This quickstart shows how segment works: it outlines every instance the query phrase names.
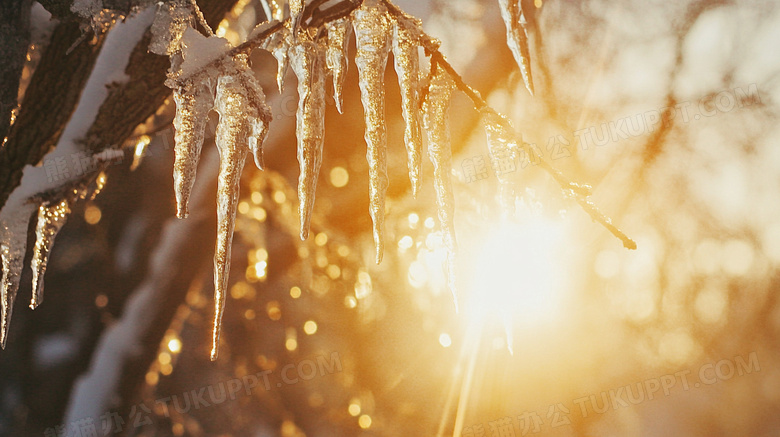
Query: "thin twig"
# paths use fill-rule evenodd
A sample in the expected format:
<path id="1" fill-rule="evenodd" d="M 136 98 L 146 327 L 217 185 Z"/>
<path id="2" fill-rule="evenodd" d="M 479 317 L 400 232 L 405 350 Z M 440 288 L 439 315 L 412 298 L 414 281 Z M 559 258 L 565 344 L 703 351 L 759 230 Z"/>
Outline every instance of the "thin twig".
<path id="1" fill-rule="evenodd" d="M 215 67 L 224 62 L 229 62 L 231 59 L 240 54 L 248 54 L 266 39 L 290 23 L 290 17 L 282 21 L 278 21 L 249 39 L 243 43 L 228 51 L 220 57 L 210 62 L 202 68 L 196 73 L 189 76 L 176 78 L 175 82 L 179 87 L 186 83 L 197 79 L 212 67 Z M 346 0 L 321 12 L 322 18 L 315 16 L 313 11 L 307 13 L 312 16 L 312 21 L 305 27 L 318 27 L 327 22 L 342 18 L 348 15 L 362 4 L 362 0 Z M 319 6 L 318 2 L 313 2 L 307 6 L 303 13 L 305 16 L 308 10 L 312 10 Z"/>

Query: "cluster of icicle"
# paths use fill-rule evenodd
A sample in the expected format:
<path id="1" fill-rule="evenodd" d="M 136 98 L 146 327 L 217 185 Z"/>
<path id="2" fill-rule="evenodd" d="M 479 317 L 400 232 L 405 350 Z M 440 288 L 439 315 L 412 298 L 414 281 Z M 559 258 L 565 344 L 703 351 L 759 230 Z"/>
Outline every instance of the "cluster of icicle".
<path id="1" fill-rule="evenodd" d="M 382 260 L 385 199 L 388 186 L 384 72 L 392 50 L 401 90 L 403 117 L 406 123 L 404 138 L 411 182 L 415 194 L 419 191 L 422 168 L 422 134 L 419 48 L 422 43 L 421 23 L 410 16 L 390 13 L 381 0 L 366 0 L 349 15 L 325 24 L 326 37 L 302 24 L 303 1 L 289 2 L 290 19 L 283 21 L 282 2 L 268 0 L 263 5 L 272 22 L 262 24 L 250 35 L 250 39 L 273 26 L 279 27 L 257 43 L 258 47 L 269 51 L 278 61 L 277 83 L 281 92 L 289 66 L 297 78 L 299 99 L 296 116 L 297 155 L 300 171 L 298 184 L 300 237 L 305 240 L 308 236 L 323 151 L 326 78 L 332 80 L 333 98 L 340 113 L 343 109 L 343 88 L 348 65 L 347 50 L 354 34 L 356 49 L 355 56 L 365 120 L 365 136 L 369 171 L 370 215 L 372 219 L 377 263 Z M 167 84 L 173 89 L 176 104 L 174 176 L 178 217 L 187 216 L 187 201 L 192 188 L 209 112 L 214 108 L 220 114 L 216 142 L 221 158 L 218 186 L 218 229 L 215 253 L 215 310 L 211 358 L 216 359 L 230 263 L 230 249 L 236 212 L 240 173 L 246 154 L 251 150 L 258 169 L 263 167 L 262 146 L 271 118 L 264 95 L 248 67 L 245 54 L 226 56 L 230 48 L 224 39 L 213 36 L 205 37 L 195 30 L 194 10 L 188 0 L 177 0 L 160 6 L 153 28 L 154 37 L 150 47 L 153 52 L 170 56 L 172 65 Z M 447 76 L 442 72 L 433 76 L 424 106 L 426 130 L 429 134 L 429 157 L 436 168 L 434 175 L 441 224 L 450 253 L 449 271 L 454 272 L 455 237 L 452 225 L 453 205 L 450 175 L 451 154 L 448 135 L 447 110 L 452 87 Z"/>
<path id="2" fill-rule="evenodd" d="M 34 309 L 43 302 L 43 281 L 50 253 L 57 235 L 69 216 L 73 203 L 80 199 L 94 198 L 102 188 L 105 182 L 105 174 L 101 172 L 94 180 L 77 182 L 73 187 L 46 193 L 28 200 L 17 208 L 5 208 L 0 216 L 0 256 L 2 260 L 2 301 L 0 305 L 0 345 L 5 349 L 14 303 L 19 287 L 27 245 L 28 228 L 33 215 L 36 221 L 35 240 L 31 262 L 32 278 L 32 295 L 30 308 Z"/>
<path id="3" fill-rule="evenodd" d="M 432 164 L 438 215 L 448 255 L 449 286 L 455 297 L 455 264 L 454 199 L 450 177 L 452 156 L 449 134 L 449 104 L 455 84 L 449 74 L 433 60 L 428 80 L 421 81 L 418 49 L 431 43 L 418 20 L 403 13 L 384 0 L 365 0 L 348 16 L 324 24 L 325 33 L 303 25 L 304 0 L 289 0 L 289 19 L 285 20 L 284 0 L 263 0 L 261 4 L 271 21 L 258 25 L 248 39 L 272 54 L 278 62 L 277 83 L 281 92 L 289 66 L 297 77 L 299 99 L 296 116 L 297 156 L 300 170 L 298 188 L 301 239 L 307 239 L 324 145 L 325 83 L 329 75 L 332 80 L 333 99 L 340 114 L 343 109 L 343 88 L 347 70 L 347 50 L 354 33 L 361 99 L 364 111 L 369 179 L 370 208 L 377 263 L 382 261 L 385 200 L 388 185 L 384 74 L 391 50 L 401 91 L 402 116 L 405 122 L 404 140 L 413 194 L 420 192 L 422 170 L 423 126 L 427 134 L 428 156 Z M 166 85 L 172 88 L 176 106 L 174 184 L 178 218 L 186 217 L 210 110 L 220 114 L 215 137 L 220 157 L 217 200 L 217 238 L 214 259 L 215 307 L 211 359 L 216 360 L 229 274 L 231 248 L 242 168 L 250 151 L 256 166 L 263 170 L 263 145 L 272 117 L 262 89 L 248 66 L 248 53 L 231 48 L 227 40 L 214 35 L 193 0 L 170 0 L 158 3 L 149 51 L 170 57 L 171 67 Z M 96 179 L 32 199 L 16 210 L 0 214 L 0 254 L 2 258 L 2 313 L 0 341 L 5 347 L 13 304 L 18 289 L 26 247 L 26 233 L 30 218 L 37 209 L 36 240 L 33 256 L 33 309 L 43 300 L 43 276 L 52 244 L 77 199 L 96 195 L 106 178 L 102 173 Z M 519 0 L 498 0 L 507 29 L 507 42 L 520 68 L 528 92 L 533 93 L 525 18 Z M 493 159 L 519 154 L 523 150 L 509 121 L 488 108 L 482 110 L 490 154 Z M 500 176 L 503 204 L 510 209 L 515 197 L 510 179 Z M 75 1 L 83 15 L 99 15 L 99 0 Z M 569 183 L 579 202 L 587 202 L 588 187 Z M 199 25 L 208 33 L 207 37 L 195 29 Z"/>

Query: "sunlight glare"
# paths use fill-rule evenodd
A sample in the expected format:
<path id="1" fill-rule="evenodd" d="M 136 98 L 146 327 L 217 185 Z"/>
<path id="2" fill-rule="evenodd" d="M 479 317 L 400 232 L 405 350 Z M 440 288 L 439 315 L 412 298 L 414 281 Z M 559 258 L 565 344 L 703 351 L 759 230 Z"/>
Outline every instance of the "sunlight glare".
<path id="1" fill-rule="evenodd" d="M 555 322 L 561 317 L 562 287 L 560 279 L 565 276 L 565 266 L 561 259 L 555 259 L 562 246 L 564 230 L 562 223 L 538 218 L 524 223 L 508 222 L 492 227 L 477 245 L 482 247 L 470 252 L 477 256 L 469 262 L 472 269 L 465 312 L 471 324 L 477 323 L 481 325 L 499 316 L 504 324 L 507 337 L 507 344 L 511 352 L 513 327 L 537 327 Z"/>

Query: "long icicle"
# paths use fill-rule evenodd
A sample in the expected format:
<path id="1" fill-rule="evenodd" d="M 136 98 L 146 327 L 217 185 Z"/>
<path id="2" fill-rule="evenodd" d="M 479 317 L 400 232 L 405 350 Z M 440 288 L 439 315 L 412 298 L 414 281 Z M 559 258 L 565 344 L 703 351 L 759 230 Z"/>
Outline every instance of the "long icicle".
<path id="1" fill-rule="evenodd" d="M 419 31 L 421 24 L 418 20 L 414 21 L 410 18 L 405 18 L 396 22 L 394 28 L 393 51 L 395 67 L 401 91 L 402 105 L 402 114 L 405 121 L 404 139 L 406 148 L 408 170 L 413 194 L 415 198 L 421 186 L 422 168 L 422 147 L 421 126 L 419 109 Z"/>
<path id="2" fill-rule="evenodd" d="M 430 84 L 423 103 L 424 122 L 428 140 L 428 156 L 434 167 L 434 184 L 439 219 L 447 252 L 448 285 L 452 293 L 456 310 L 458 309 L 458 302 L 455 275 L 457 242 L 453 224 L 454 212 L 454 197 L 451 180 L 451 166 L 452 156 L 450 140 L 449 109 L 452 92 L 454 84 L 445 71 L 433 62 Z"/>
<path id="3" fill-rule="evenodd" d="M 220 116 L 216 134 L 216 142 L 220 157 L 220 162 L 217 192 L 217 238 L 214 257 L 215 312 L 212 338 L 211 361 L 217 358 L 222 319 L 229 276 L 232 242 L 242 169 L 248 152 L 247 139 L 252 131 L 251 121 L 243 113 L 251 104 L 246 88 L 237 74 L 228 74 L 220 77 L 217 86 L 217 95 L 215 108 Z M 239 55 L 239 62 L 246 63 L 246 55 Z"/>
<path id="4" fill-rule="evenodd" d="M 354 11 L 354 25 L 357 51 L 355 59 L 358 70 L 362 104 L 364 108 L 365 127 L 365 139 L 367 146 L 367 158 L 369 169 L 369 189 L 370 201 L 369 210 L 373 223 L 373 233 L 376 249 L 376 262 L 380 263 L 383 257 L 384 219 L 385 198 L 388 184 L 386 150 L 385 101 L 384 90 L 384 74 L 390 48 L 391 22 L 385 6 L 377 0 L 365 0 L 360 8 Z"/>
<path id="5" fill-rule="evenodd" d="M 534 96 L 534 89 L 531 71 L 530 54 L 528 38 L 526 28 L 527 24 L 522 7 L 522 0 L 499 0 L 500 11 L 507 30 L 507 43 L 521 71 L 524 83 L 530 94 Z"/>
<path id="6" fill-rule="evenodd" d="M 175 134 L 175 156 L 173 177 L 177 208 L 177 217 L 185 219 L 188 215 L 188 202 L 195 179 L 209 113 L 214 103 L 212 87 L 208 80 L 201 82 L 191 82 L 184 85 L 182 89 L 175 90 L 173 94 L 176 105 L 176 112 L 174 120 Z"/>
<path id="7" fill-rule="evenodd" d="M 325 46 L 315 41 L 300 41 L 290 49 L 291 65 L 298 79 L 298 91 L 299 99 L 296 116 L 297 158 L 300 170 L 298 186 L 300 229 L 300 237 L 304 241 L 308 236 L 315 197 L 317 181 L 321 165 L 324 139 L 325 93 Z"/>
<path id="8" fill-rule="evenodd" d="M 352 24 L 348 18 L 342 18 L 327 23 L 328 41 L 326 58 L 328 70 L 330 71 L 333 82 L 333 96 L 338 112 L 343 114 L 343 88 L 346 76 L 348 66 L 347 57 L 347 50 L 352 30 Z"/>
<path id="9" fill-rule="evenodd" d="M 44 275 L 47 268 L 49 256 L 54 243 L 55 238 L 64 225 L 71 211 L 70 206 L 70 202 L 66 197 L 58 202 L 49 202 L 43 203 L 39 206 L 38 211 L 36 229 L 36 238 L 31 265 L 33 275 L 32 282 L 32 295 L 30 308 L 34 309 L 42 303 L 44 294 Z"/>
<path id="10" fill-rule="evenodd" d="M 9 212 L 6 216 L 0 215 L 0 258 L 2 262 L 2 280 L 0 291 L 2 302 L 0 302 L 0 345 L 4 350 L 7 340 L 13 307 L 19 286 L 27 243 L 27 232 L 31 216 L 37 205 L 31 203 L 27 203 Z"/>

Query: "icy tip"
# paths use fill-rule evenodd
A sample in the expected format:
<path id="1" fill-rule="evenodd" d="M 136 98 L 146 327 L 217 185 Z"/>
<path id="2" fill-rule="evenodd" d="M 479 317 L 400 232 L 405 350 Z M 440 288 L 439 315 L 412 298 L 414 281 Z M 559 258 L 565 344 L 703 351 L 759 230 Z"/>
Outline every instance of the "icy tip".
<path id="1" fill-rule="evenodd" d="M 184 219 L 188 217 L 189 213 L 188 209 L 186 205 L 178 205 L 176 215 L 178 219 Z"/>
<path id="2" fill-rule="evenodd" d="M 256 166 L 259 170 L 264 171 L 265 169 L 264 158 L 262 152 L 254 154 L 254 161 Z"/>
<path id="3" fill-rule="evenodd" d="M 305 228 L 302 228 L 300 231 L 300 238 L 303 242 L 304 241 L 308 238 L 309 232 L 309 230 Z"/>
<path id="4" fill-rule="evenodd" d="M 216 344 L 212 349 L 210 353 L 210 361 L 212 361 L 212 362 L 216 361 L 218 357 L 218 352 Z"/>
<path id="5" fill-rule="evenodd" d="M 637 249 L 637 245 L 635 241 L 631 239 L 627 239 L 623 241 L 624 247 L 630 250 L 635 250 Z"/>

